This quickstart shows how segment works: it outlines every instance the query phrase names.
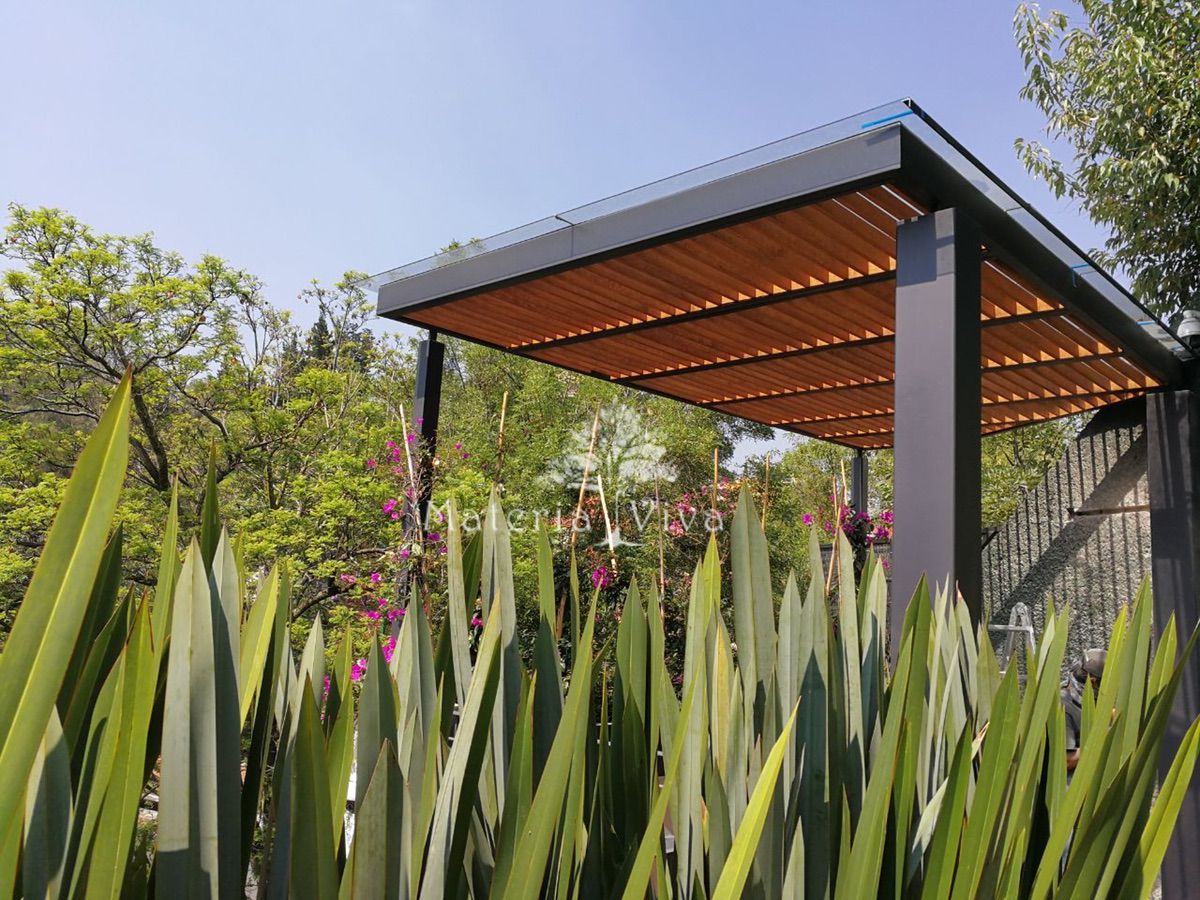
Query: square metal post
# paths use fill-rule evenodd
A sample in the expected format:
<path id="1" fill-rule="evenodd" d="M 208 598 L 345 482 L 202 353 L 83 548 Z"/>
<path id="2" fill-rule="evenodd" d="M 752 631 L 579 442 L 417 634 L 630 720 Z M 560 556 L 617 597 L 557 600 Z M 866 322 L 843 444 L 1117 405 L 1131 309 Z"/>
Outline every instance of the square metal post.
<path id="1" fill-rule="evenodd" d="M 1169 390 L 1147 397 L 1148 479 L 1150 502 L 1154 620 L 1157 629 L 1162 629 L 1172 614 L 1181 645 L 1196 626 L 1200 607 L 1200 471 L 1200 395 L 1194 390 Z M 1176 828 L 1162 867 L 1163 897 L 1169 900 L 1194 896 L 1200 877 L 1200 781 L 1193 780 L 1180 810 Z M 1190 724 L 1200 713 L 1200 660 L 1193 654 L 1187 665 L 1169 720 L 1159 765 L 1160 778 L 1164 776 Z"/>
<path id="2" fill-rule="evenodd" d="M 431 329 L 427 338 L 418 344 L 413 420 L 421 440 L 422 462 L 418 476 L 418 489 L 417 506 L 420 522 L 425 523 L 433 485 L 432 460 L 436 454 L 445 345 L 437 341 L 437 332 Z"/>
<path id="3" fill-rule="evenodd" d="M 866 512 L 869 502 L 868 459 L 864 450 L 857 449 L 851 463 L 850 492 L 850 503 L 858 513 Z"/>
<path id="4" fill-rule="evenodd" d="M 974 223 L 959 209 L 942 209 L 897 226 L 897 256 L 894 419 L 895 425 L 893 593 L 889 616 L 893 655 L 897 652 L 906 608 L 922 574 L 927 575 L 932 590 L 948 581 L 961 592 L 975 621 L 980 617 L 981 576 L 980 420 L 981 416 L 980 235 Z"/>

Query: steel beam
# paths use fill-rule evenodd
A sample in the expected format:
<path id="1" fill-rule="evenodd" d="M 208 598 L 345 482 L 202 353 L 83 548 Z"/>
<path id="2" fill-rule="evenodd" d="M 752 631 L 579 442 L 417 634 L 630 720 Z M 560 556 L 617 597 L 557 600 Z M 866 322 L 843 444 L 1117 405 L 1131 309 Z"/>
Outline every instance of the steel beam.
<path id="1" fill-rule="evenodd" d="M 893 653 L 897 652 L 906 606 L 922 575 L 929 577 L 931 591 L 947 583 L 961 592 L 975 621 L 979 621 L 981 593 L 980 419 L 981 415 L 980 234 L 973 222 L 960 209 L 942 209 L 899 225 L 897 235 L 895 435 L 894 503 L 895 517 L 893 599 L 889 616 Z"/>
<path id="2" fill-rule="evenodd" d="M 1194 388 L 1154 393 L 1147 398 L 1148 470 L 1152 552 L 1152 571 L 1155 625 L 1161 630 L 1173 614 L 1181 644 L 1196 626 L 1200 607 L 1200 470 L 1200 395 Z M 1196 896 L 1193 892 L 1200 881 L 1200 791 L 1200 782 L 1193 781 L 1186 795 L 1162 869 L 1163 897 L 1167 900 Z M 1188 662 L 1167 727 L 1160 764 L 1160 777 L 1164 777 L 1190 723 L 1200 714 L 1200 661 L 1194 653 Z"/>
<path id="3" fill-rule="evenodd" d="M 417 506 L 419 520 L 424 526 L 433 487 L 432 459 L 436 456 L 445 345 L 437 341 L 437 332 L 431 329 L 426 339 L 421 341 L 418 346 L 413 421 L 421 440 L 422 463 L 418 477 Z"/>

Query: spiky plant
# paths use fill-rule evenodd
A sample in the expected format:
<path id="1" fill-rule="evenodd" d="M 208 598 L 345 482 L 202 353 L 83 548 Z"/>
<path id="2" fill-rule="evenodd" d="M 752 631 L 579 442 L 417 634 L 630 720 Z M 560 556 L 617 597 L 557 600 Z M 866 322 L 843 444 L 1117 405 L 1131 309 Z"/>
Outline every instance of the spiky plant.
<path id="1" fill-rule="evenodd" d="M 1066 645 L 1067 610 L 1052 615 L 1021 685 L 1014 666 L 1002 677 L 989 642 L 958 601 L 917 589 L 889 667 L 884 634 L 887 598 L 883 573 L 869 560 L 856 587 L 849 547 L 840 549 L 837 596 L 828 598 L 814 537 L 812 582 L 773 598 L 766 542 L 745 492 L 729 537 L 732 596 L 724 599 L 716 540 L 696 569 L 687 616 L 685 666 L 679 693 L 667 672 L 660 598 L 630 582 L 614 643 L 594 647 L 595 606 L 574 620 L 569 666 L 559 657 L 552 555 L 544 533 L 537 549 L 541 622 L 529 670 L 518 651 L 512 567 L 505 521 L 495 497 L 481 537 L 465 555 L 453 506 L 448 535 L 448 610 L 436 642 L 420 599 L 412 600 L 389 663 L 376 639 L 357 698 L 347 635 L 326 682 L 324 636 L 318 619 L 298 660 L 290 652 L 287 568 L 248 580 L 218 519 L 215 483 L 210 483 L 200 531 L 180 557 L 177 517 L 171 508 L 154 592 L 121 587 L 121 530 L 110 531 L 127 457 L 129 386 L 126 380 L 81 456 L 0 663 L 0 895 L 230 897 L 252 882 L 260 897 L 890 897 L 1145 897 L 1151 889 L 1200 748 L 1194 724 L 1162 785 L 1156 785 L 1157 754 L 1183 666 L 1172 621 L 1152 647 L 1149 596 L 1144 588 L 1113 628 L 1106 673 L 1097 695 L 1085 694 L 1081 760 L 1068 784 L 1058 680 Z M 480 599 L 486 624 L 476 652 L 468 644 L 468 619 Z M 354 828 L 346 829 L 344 803 L 353 774 Z M 731 607 L 736 647 L 721 613 Z M 571 608 L 586 605 L 572 580 Z"/>

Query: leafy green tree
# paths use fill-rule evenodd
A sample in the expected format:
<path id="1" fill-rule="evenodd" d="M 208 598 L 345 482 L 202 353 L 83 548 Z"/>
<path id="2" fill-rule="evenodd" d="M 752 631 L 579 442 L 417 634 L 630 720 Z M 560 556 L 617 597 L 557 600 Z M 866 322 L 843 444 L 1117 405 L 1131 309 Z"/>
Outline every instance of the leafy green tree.
<path id="1" fill-rule="evenodd" d="M 1195 303 L 1200 293 L 1200 79 L 1196 76 L 1200 45 L 1200 4 L 1187 0 L 1080 0 L 1081 21 L 1059 11 L 1043 15 L 1036 4 L 1021 3 L 1013 27 L 1028 79 L 1020 94 L 1045 113 L 1050 146 L 1031 140 L 1017 140 L 1016 148 L 1028 171 L 1046 181 L 1057 195 L 1077 200 L 1094 221 L 1107 227 L 1112 235 L 1097 255 L 1103 263 L 1127 273 L 1139 298 L 1156 312 L 1167 316 Z"/>

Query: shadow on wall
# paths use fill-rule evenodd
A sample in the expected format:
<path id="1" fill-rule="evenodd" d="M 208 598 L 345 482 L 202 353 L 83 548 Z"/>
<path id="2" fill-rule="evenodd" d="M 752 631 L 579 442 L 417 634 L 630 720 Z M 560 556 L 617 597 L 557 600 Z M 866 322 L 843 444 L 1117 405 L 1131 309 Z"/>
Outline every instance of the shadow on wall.
<path id="1" fill-rule="evenodd" d="M 1070 601 L 1072 611 L 1067 661 L 1077 660 L 1085 648 L 1107 645 L 1112 623 L 1120 606 L 1131 602 L 1144 577 L 1150 575 L 1150 529 L 1146 472 L 1145 401 L 1140 398 L 1101 409 L 1090 421 L 1060 459 L 982 550 L 984 612 L 991 624 L 1007 624 L 1014 604 L 1024 603 L 1031 613 L 1036 634 L 1043 632 L 1047 596 L 1059 606 Z"/>

